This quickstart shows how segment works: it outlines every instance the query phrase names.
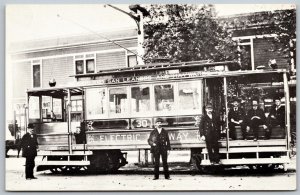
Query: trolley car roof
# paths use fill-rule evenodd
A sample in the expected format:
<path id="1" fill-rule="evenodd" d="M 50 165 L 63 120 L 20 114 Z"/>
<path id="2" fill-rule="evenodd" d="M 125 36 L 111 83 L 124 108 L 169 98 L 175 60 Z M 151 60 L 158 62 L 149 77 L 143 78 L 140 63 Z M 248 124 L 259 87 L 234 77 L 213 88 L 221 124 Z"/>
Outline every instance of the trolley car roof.
<path id="1" fill-rule="evenodd" d="M 113 74 L 142 72 L 153 71 L 180 69 L 185 68 L 202 67 L 223 66 L 227 65 L 228 66 L 230 70 L 235 70 L 239 67 L 238 62 L 234 61 L 213 62 L 209 60 L 204 60 L 200 61 L 181 62 L 175 63 L 155 63 L 144 65 L 139 65 L 134 67 L 130 67 L 115 69 L 111 69 L 107 70 L 99 71 L 96 73 L 83 74 L 71 75 L 71 77 L 82 77 L 99 76 Z"/>
<path id="2" fill-rule="evenodd" d="M 161 80 L 157 79 L 142 81 L 130 81 L 117 83 L 109 82 L 110 81 L 104 82 L 97 82 L 100 80 L 90 80 L 82 82 L 81 81 L 75 82 L 69 85 L 63 86 L 34 89 L 27 90 L 28 95 L 35 95 L 33 96 L 44 95 L 59 96 L 67 94 L 68 88 L 72 94 L 81 94 L 84 87 L 90 87 L 100 85 L 111 85 L 122 84 L 139 83 L 156 82 L 169 80 L 170 81 L 182 80 L 183 77 L 172 77 L 172 75 L 167 75 L 167 77 L 163 77 Z M 243 83 L 250 83 L 254 80 L 258 80 L 261 81 L 266 80 L 270 82 L 271 78 L 265 76 L 265 74 L 277 75 L 280 80 L 282 79 L 279 73 L 287 73 L 287 69 L 280 69 L 272 70 L 249 70 L 227 71 L 205 71 L 199 72 L 202 74 L 196 74 L 189 77 L 184 77 L 184 79 L 193 79 L 197 78 L 201 79 L 208 78 L 236 77 L 242 77 L 239 80 Z M 277 79 L 272 77 L 272 82 L 276 82 Z M 245 79 L 244 75 L 245 76 L 249 76 L 249 79 Z M 191 72 L 191 74 L 193 73 L 195 72 Z"/>
<path id="3" fill-rule="evenodd" d="M 48 88 L 36 89 L 32 89 L 27 91 L 28 95 L 37 96 L 42 95 L 55 97 L 59 97 L 66 96 L 68 94 L 68 90 L 70 90 L 71 94 L 80 94 L 82 93 L 82 89 L 78 87 L 70 87 L 66 86 L 64 87 L 54 87 Z"/>

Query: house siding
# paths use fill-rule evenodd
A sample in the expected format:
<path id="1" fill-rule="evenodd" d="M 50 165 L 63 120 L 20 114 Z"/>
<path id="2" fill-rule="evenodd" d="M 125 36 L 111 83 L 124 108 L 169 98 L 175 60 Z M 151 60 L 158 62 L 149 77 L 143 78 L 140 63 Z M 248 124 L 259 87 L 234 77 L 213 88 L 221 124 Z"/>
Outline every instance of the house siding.
<path id="1" fill-rule="evenodd" d="M 122 68 L 126 67 L 126 55 L 125 51 L 121 51 L 119 52 L 100 53 L 97 53 L 96 56 L 96 70 L 98 71 L 112 69 Z"/>
<path id="2" fill-rule="evenodd" d="M 14 63 L 13 66 L 14 67 L 12 70 L 11 75 L 6 75 L 11 77 L 13 82 L 12 84 L 13 90 L 13 97 L 17 99 L 22 98 L 26 99 L 25 98 L 26 90 L 32 87 L 31 65 L 31 61 L 26 61 L 22 62 Z"/>
<path id="3" fill-rule="evenodd" d="M 260 66 L 265 66 L 266 68 L 270 68 L 268 65 L 268 61 L 271 59 L 276 59 L 276 61 L 279 69 L 280 68 L 288 68 L 289 64 L 288 63 L 289 58 L 285 58 L 283 53 L 277 51 L 273 49 L 280 44 L 273 39 L 275 38 L 260 38 L 258 39 L 253 39 L 254 55 L 254 61 L 255 67 Z"/>
<path id="4" fill-rule="evenodd" d="M 57 58 L 43 59 L 42 62 L 42 87 L 49 87 L 49 80 L 53 77 L 56 81 L 56 86 L 61 86 L 66 85 L 66 83 L 74 81 L 74 78 L 69 76 L 74 74 L 74 68 L 73 57 L 69 56 L 70 57 L 61 57 Z"/>
<path id="5" fill-rule="evenodd" d="M 115 49 L 123 49 L 118 45 L 111 43 L 102 44 L 104 43 L 101 44 L 84 44 L 74 47 L 76 46 L 65 48 L 61 48 L 57 49 L 40 51 L 34 52 L 23 53 L 19 54 L 15 54 L 13 55 L 13 59 L 17 59 L 19 60 L 31 58 L 39 58 L 52 56 L 59 55 L 65 55 L 81 53 L 86 52 L 97 52 Z M 121 41 L 115 42 L 125 48 L 136 47 L 137 45 L 137 40 L 129 40 L 125 41 Z"/>

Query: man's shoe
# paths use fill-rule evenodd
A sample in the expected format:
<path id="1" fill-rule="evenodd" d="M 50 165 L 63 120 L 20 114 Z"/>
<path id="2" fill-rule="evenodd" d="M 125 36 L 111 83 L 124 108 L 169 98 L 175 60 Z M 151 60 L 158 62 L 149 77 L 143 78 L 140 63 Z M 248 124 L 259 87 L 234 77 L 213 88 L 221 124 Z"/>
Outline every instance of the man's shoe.
<path id="1" fill-rule="evenodd" d="M 26 178 L 26 180 L 31 180 L 31 178 Z"/>
<path id="2" fill-rule="evenodd" d="M 154 177 L 153 180 L 158 180 L 159 178 Z"/>
<path id="3" fill-rule="evenodd" d="M 39 179 L 37 177 L 33 177 L 30 179 Z"/>
<path id="4" fill-rule="evenodd" d="M 167 180 L 171 180 L 171 178 L 169 177 L 164 178 Z"/>

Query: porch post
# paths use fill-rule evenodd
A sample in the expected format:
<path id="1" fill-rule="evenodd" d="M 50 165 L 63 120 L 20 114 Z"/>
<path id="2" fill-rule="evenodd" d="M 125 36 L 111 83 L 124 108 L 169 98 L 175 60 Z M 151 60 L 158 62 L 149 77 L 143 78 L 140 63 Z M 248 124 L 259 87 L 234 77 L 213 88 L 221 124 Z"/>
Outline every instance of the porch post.
<path id="1" fill-rule="evenodd" d="M 226 127 L 225 125 L 226 131 L 226 146 L 228 152 L 229 149 L 229 136 L 228 119 L 227 115 L 228 111 L 227 100 L 227 79 L 226 77 L 222 78 L 224 79 L 224 96 L 225 106 L 226 122 Z"/>
<path id="2" fill-rule="evenodd" d="M 285 109 L 286 115 L 285 119 L 286 123 L 285 126 L 286 124 L 287 143 L 287 150 L 290 150 L 290 143 L 291 139 L 290 130 L 290 103 L 289 88 L 288 83 L 287 74 L 285 71 L 283 74 L 284 89 L 285 99 Z"/>
<path id="3" fill-rule="evenodd" d="M 68 102 L 67 104 L 68 118 L 67 122 L 68 126 L 68 142 L 69 152 L 71 155 L 72 151 L 72 139 L 71 124 L 71 92 L 69 88 L 68 90 Z"/>

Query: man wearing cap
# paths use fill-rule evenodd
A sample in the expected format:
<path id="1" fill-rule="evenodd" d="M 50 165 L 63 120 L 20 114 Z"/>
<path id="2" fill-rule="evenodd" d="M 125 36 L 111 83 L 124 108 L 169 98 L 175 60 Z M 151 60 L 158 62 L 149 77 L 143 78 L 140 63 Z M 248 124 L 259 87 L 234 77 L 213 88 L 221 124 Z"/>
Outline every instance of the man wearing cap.
<path id="1" fill-rule="evenodd" d="M 249 110 L 247 114 L 247 132 L 251 131 L 250 130 L 250 127 L 253 131 L 254 137 L 254 141 L 257 141 L 258 139 L 258 130 L 260 125 L 263 125 L 263 128 L 267 131 L 268 131 L 267 129 L 266 122 L 266 118 L 263 110 L 259 108 L 258 107 L 258 101 L 257 99 L 253 99 L 252 102 L 252 109 Z"/>
<path id="2" fill-rule="evenodd" d="M 228 114 L 229 128 L 229 134 L 232 139 L 236 139 L 236 132 L 235 128 L 236 126 L 240 126 L 241 127 L 243 139 L 246 139 L 246 130 L 245 117 L 245 113 L 243 109 L 239 107 L 239 101 L 236 97 L 233 101 L 233 106 L 230 110 Z"/>
<path id="3" fill-rule="evenodd" d="M 211 104 L 207 104 L 205 107 L 205 114 L 201 116 L 200 120 L 199 129 L 201 137 L 201 140 L 206 141 L 207 150 L 208 152 L 209 158 L 212 164 L 217 165 L 218 165 L 220 160 L 219 157 L 219 150 L 218 139 L 220 127 L 220 121 L 218 116 L 217 118 L 213 112 L 213 109 Z"/>
<path id="4" fill-rule="evenodd" d="M 285 111 L 284 107 L 281 106 L 281 98 L 278 96 L 274 98 L 274 102 L 275 104 L 271 107 L 270 112 L 268 116 L 268 123 L 269 129 L 270 131 L 266 134 L 266 138 L 269 139 L 271 135 L 272 129 L 277 126 L 280 125 L 281 128 L 284 128 L 285 126 Z"/>
<path id="5" fill-rule="evenodd" d="M 153 153 L 154 157 L 155 168 L 154 169 L 154 176 L 153 180 L 155 180 L 159 179 L 159 172 L 160 156 L 162 156 L 162 158 L 164 173 L 165 179 L 171 180 L 170 179 L 169 171 L 168 169 L 167 158 L 168 154 L 171 149 L 170 144 L 168 133 L 165 129 L 162 128 L 162 124 L 163 120 L 159 117 L 156 121 L 154 130 L 151 132 L 149 137 L 148 142 L 151 147 L 151 153 Z"/>
<path id="6" fill-rule="evenodd" d="M 33 124 L 29 124 L 28 126 L 28 130 L 27 132 L 22 138 L 19 147 L 21 148 L 18 150 L 22 149 L 22 156 L 26 158 L 25 167 L 25 176 L 26 180 L 34 179 L 38 179 L 35 177 L 34 178 L 33 172 L 35 165 L 35 158 L 37 155 L 37 147 L 38 143 L 37 142 L 37 138 L 35 134 L 34 133 L 34 128 Z M 18 153 L 18 158 L 19 156 L 19 151 Z"/>

